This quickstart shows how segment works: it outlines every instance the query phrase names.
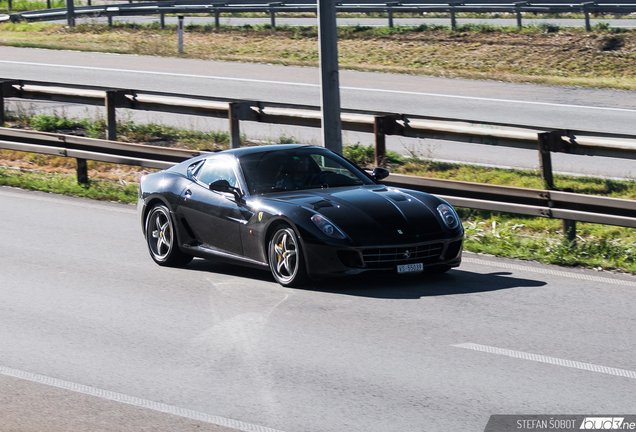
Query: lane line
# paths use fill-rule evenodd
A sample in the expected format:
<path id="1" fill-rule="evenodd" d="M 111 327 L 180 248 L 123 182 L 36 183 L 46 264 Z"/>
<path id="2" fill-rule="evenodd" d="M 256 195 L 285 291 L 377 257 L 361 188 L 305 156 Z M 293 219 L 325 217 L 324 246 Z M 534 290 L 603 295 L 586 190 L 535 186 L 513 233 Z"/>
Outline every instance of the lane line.
<path id="1" fill-rule="evenodd" d="M 514 264 L 504 263 L 464 257 L 462 261 L 467 263 L 502 268 L 512 270 L 522 271 L 557 276 L 566 278 L 582 280 L 627 286 L 636 287 L 636 282 L 619 279 L 615 279 L 606 277 L 602 277 L 563 271 L 526 266 Z"/>
<path id="2" fill-rule="evenodd" d="M 20 198 L 38 201 L 43 201 L 52 202 L 86 208 L 104 210 L 122 213 L 133 214 L 137 214 L 136 209 L 121 208 L 116 206 L 111 206 L 75 201 L 71 199 L 63 199 L 38 195 L 32 195 L 27 192 L 25 193 L 8 192 L 0 189 L 0 196 L 4 196 L 14 198 Z"/>
<path id="3" fill-rule="evenodd" d="M 469 343 L 451 345 L 455 347 L 483 352 L 538 362 L 594 372 L 629 378 L 636 379 L 636 372 L 634 371 L 574 361 L 524 352 L 505 349 L 489 346 Z"/>
<path id="4" fill-rule="evenodd" d="M 292 85 L 304 87 L 314 87 L 318 88 L 321 87 L 317 84 L 290 82 L 256 79 L 240 78 L 205 75 L 165 72 L 133 70 L 129 69 L 109 68 L 57 64 L 0 60 L 0 63 L 34 66 L 43 67 L 52 67 L 84 70 L 99 71 L 153 75 L 162 76 L 218 80 L 256 83 L 277 84 L 288 86 Z"/>
<path id="5" fill-rule="evenodd" d="M 7 376 L 24 380 L 78 393 L 84 394 L 106 400 L 112 401 L 176 416 L 234 429 L 245 432 L 282 432 L 282 431 L 262 426 L 208 414 L 139 398 L 119 393 L 109 391 L 49 377 L 6 367 L 0 366 L 0 374 Z"/>
<path id="6" fill-rule="evenodd" d="M 65 65 L 45 63 L 0 60 L 0 63 L 44 67 L 50 67 L 121 73 L 127 73 L 203 79 L 270 84 L 289 86 L 320 88 L 319 84 L 302 83 L 255 79 L 192 74 L 177 73 L 111 68 L 106 68 L 85 66 Z M 636 109 L 632 109 L 565 104 L 504 99 L 442 94 L 422 92 L 416 92 L 370 88 L 341 86 L 341 89 L 354 91 L 396 94 L 466 100 L 494 102 L 512 104 L 520 104 L 540 106 L 594 110 L 636 113 Z"/>

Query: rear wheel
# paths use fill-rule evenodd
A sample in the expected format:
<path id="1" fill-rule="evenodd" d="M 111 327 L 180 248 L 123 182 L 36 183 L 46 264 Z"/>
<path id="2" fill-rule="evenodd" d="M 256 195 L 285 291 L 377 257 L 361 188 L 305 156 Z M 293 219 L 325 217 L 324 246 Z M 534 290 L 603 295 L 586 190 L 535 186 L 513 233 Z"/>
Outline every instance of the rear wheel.
<path id="1" fill-rule="evenodd" d="M 167 207 L 162 204 L 158 204 L 150 210 L 146 218 L 146 238 L 149 251 L 152 258 L 157 264 L 164 266 L 181 266 L 190 262 L 193 258 L 193 256 L 183 253 L 179 248 L 176 241 L 176 235 L 173 222 Z"/>
<path id="2" fill-rule="evenodd" d="M 293 229 L 288 226 L 280 226 L 274 233 L 270 240 L 268 247 L 268 255 L 270 268 L 273 275 L 277 282 L 284 286 L 300 286 L 307 281 L 307 277 L 301 245 Z"/>

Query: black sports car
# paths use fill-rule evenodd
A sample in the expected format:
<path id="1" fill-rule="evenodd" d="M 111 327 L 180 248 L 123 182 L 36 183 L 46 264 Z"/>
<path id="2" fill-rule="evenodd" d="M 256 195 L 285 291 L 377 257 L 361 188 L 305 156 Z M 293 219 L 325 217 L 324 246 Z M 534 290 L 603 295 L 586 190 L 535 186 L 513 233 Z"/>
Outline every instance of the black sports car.
<path id="1" fill-rule="evenodd" d="M 404 273 L 431 271 L 445 271 L 460 264 L 464 231 L 455 210 L 445 201 L 427 193 L 384 186 L 378 182 L 389 174 L 386 169 L 376 168 L 371 175 L 344 158 L 322 147 L 299 145 L 271 145 L 228 150 L 195 157 L 163 171 L 144 176 L 140 184 L 138 212 L 151 257 L 159 265 L 172 266 L 188 264 L 194 256 L 270 269 L 276 280 L 284 286 L 298 286 L 310 278 L 383 270 Z"/>

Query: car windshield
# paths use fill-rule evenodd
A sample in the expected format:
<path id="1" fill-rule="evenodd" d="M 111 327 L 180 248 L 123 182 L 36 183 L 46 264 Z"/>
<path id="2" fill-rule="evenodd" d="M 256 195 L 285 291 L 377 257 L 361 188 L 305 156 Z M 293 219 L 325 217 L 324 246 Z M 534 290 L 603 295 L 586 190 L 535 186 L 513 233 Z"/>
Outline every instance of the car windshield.
<path id="1" fill-rule="evenodd" d="M 293 190 L 374 184 L 365 174 L 343 158 L 327 150 L 319 148 L 296 148 L 288 150 L 265 151 L 242 156 L 239 160 L 250 194 L 255 195 L 273 192 Z"/>

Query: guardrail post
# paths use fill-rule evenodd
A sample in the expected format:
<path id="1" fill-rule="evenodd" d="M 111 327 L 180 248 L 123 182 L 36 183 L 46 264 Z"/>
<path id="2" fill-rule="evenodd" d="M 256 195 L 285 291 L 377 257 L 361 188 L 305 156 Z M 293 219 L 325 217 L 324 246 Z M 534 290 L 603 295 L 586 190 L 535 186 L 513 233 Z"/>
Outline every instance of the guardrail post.
<path id="1" fill-rule="evenodd" d="M 393 18 L 394 18 L 392 7 L 394 6 L 398 6 L 401 4 L 398 2 L 388 2 L 390 3 L 386 3 L 388 18 L 388 24 L 389 28 L 393 28 L 394 26 L 394 22 Z"/>
<path id="2" fill-rule="evenodd" d="M 116 120 L 116 102 L 118 91 L 114 90 L 107 90 L 105 98 L 106 117 L 107 123 L 107 139 L 111 141 L 117 141 Z"/>
<path id="3" fill-rule="evenodd" d="M 516 17 L 518 29 L 521 30 L 522 28 L 522 17 L 520 8 L 523 6 L 527 6 L 529 2 L 517 2 L 513 4 L 516 10 Z"/>
<path id="4" fill-rule="evenodd" d="M 451 21 L 451 27 L 452 31 L 456 31 L 457 27 L 456 17 L 455 8 L 457 6 L 461 6 L 464 4 L 461 2 L 451 2 L 453 3 L 448 3 L 450 13 Z"/>
<path id="5" fill-rule="evenodd" d="M 112 28 L 113 22 L 112 14 L 110 13 L 107 14 L 108 26 Z"/>
<path id="6" fill-rule="evenodd" d="M 268 5 L 270 9 L 269 12 L 270 12 L 270 16 L 271 28 L 274 29 L 276 28 L 276 20 L 275 22 L 276 14 L 276 8 L 277 6 L 281 6 L 284 4 L 281 2 L 276 2 L 272 3 L 269 3 Z"/>
<path id="7" fill-rule="evenodd" d="M 588 7 L 595 4 L 592 2 L 585 2 L 587 3 L 582 3 L 585 19 L 585 28 L 587 32 L 590 32 L 591 30 L 590 17 Z"/>
<path id="8" fill-rule="evenodd" d="M 8 0 L 8 10 L 10 11 L 12 8 L 12 0 Z"/>
<path id="9" fill-rule="evenodd" d="M 375 165 L 379 167 L 386 167 L 386 146 L 385 123 L 385 118 L 380 116 L 374 117 L 375 152 Z"/>
<path id="10" fill-rule="evenodd" d="M 70 27 L 74 27 L 75 25 L 74 1 L 75 0 L 66 0 L 67 12 L 67 25 Z"/>
<path id="11" fill-rule="evenodd" d="M 220 27 L 220 13 L 218 9 L 215 9 L 214 12 L 215 24 L 215 28 L 217 31 Z"/>
<path id="12" fill-rule="evenodd" d="M 240 117 L 240 111 L 241 103 L 233 102 L 229 104 L 228 116 L 229 118 L 229 126 L 230 144 L 231 148 L 241 148 L 240 131 L 240 127 L 239 123 Z"/>
<path id="13" fill-rule="evenodd" d="M 540 165 L 542 177 L 544 184 L 547 189 L 554 189 L 554 184 L 551 159 L 551 151 L 553 136 L 552 132 L 538 133 L 539 153 Z"/>
<path id="14" fill-rule="evenodd" d="M 552 168 L 551 157 L 551 152 L 560 152 L 567 151 L 567 144 L 561 137 L 567 134 L 565 131 L 553 131 L 538 134 L 539 148 L 539 153 L 542 175 L 546 189 L 555 190 Z M 564 237 L 571 245 L 575 244 L 576 238 L 576 221 L 564 219 L 562 222 Z"/>
<path id="15" fill-rule="evenodd" d="M 51 0 L 47 0 L 47 9 L 51 9 Z"/>
<path id="16" fill-rule="evenodd" d="M 386 167 L 387 163 L 386 158 L 386 135 L 401 134 L 397 130 L 399 127 L 396 120 L 402 117 L 399 115 L 388 115 L 386 116 L 378 116 L 374 117 L 375 154 L 375 165 L 381 167 Z"/>
<path id="17" fill-rule="evenodd" d="M 569 220 L 565 219 L 561 222 L 563 222 L 563 228 L 564 236 L 567 241 L 571 246 L 576 244 L 576 220 Z"/>
<path id="18" fill-rule="evenodd" d="M 162 13 L 160 13 L 160 28 L 163 29 L 165 28 L 165 15 L 162 11 Z"/>
<path id="19" fill-rule="evenodd" d="M 77 180 L 78 184 L 88 184 L 89 180 L 88 179 L 87 165 L 87 161 L 86 159 L 76 158 L 77 166 Z"/>

